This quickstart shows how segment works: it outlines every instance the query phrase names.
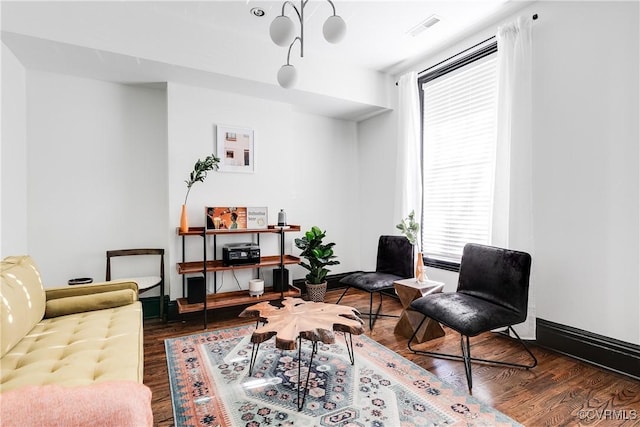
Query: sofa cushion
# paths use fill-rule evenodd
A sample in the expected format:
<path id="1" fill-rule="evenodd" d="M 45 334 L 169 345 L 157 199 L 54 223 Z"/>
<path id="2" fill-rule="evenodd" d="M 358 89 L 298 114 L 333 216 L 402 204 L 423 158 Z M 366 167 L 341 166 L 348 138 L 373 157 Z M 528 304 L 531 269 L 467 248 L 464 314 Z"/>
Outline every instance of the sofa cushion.
<path id="1" fill-rule="evenodd" d="M 143 381 L 143 352 L 142 309 L 140 301 L 119 307 L 56 317 L 42 320 L 9 352 L 2 358 L 0 378 L 0 388 L 3 392 L 12 389 L 29 385 L 39 385 L 56 384 L 66 386 L 88 385 L 99 382 L 119 380 Z"/>
<path id="2" fill-rule="evenodd" d="M 135 291 L 137 300 L 138 288 L 136 282 L 117 280 L 119 281 L 100 282 L 87 285 L 77 285 L 45 289 L 45 292 L 47 301 L 55 299 L 64 298 L 82 295 L 92 295 L 97 293 L 114 291 L 124 289 L 130 289 Z"/>
<path id="3" fill-rule="evenodd" d="M 10 350 L 42 319 L 45 311 L 45 293 L 39 273 L 30 256 L 14 256 L 5 258 L 1 263 L 1 271 L 0 293 L 2 304 L 0 315 L 0 357 L 4 356 Z"/>
<path id="4" fill-rule="evenodd" d="M 135 291 L 131 289 L 121 289 L 123 290 L 112 291 L 87 295 L 81 295 L 63 298 L 53 299 L 46 302 L 45 317 L 48 318 L 88 311 L 112 308 L 124 305 L 131 304 L 137 300 L 137 295 Z"/>
<path id="5" fill-rule="evenodd" d="M 153 416 L 151 408 L 151 391 L 147 386 L 130 381 L 116 381 L 78 387 L 64 387 L 56 385 L 25 387 L 0 394 L 0 418 L 4 427 L 41 426 L 57 426 L 81 427 L 88 426 L 141 427 L 153 425 Z"/>

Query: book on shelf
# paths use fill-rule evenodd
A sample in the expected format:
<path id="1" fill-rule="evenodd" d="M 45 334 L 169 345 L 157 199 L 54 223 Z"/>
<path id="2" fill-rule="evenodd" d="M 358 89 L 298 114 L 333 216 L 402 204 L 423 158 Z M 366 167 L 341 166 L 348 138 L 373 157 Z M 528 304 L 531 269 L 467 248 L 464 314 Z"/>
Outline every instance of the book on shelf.
<path id="1" fill-rule="evenodd" d="M 266 229 L 268 225 L 267 207 L 217 207 L 205 206 L 206 230 L 235 230 L 258 229 Z"/>

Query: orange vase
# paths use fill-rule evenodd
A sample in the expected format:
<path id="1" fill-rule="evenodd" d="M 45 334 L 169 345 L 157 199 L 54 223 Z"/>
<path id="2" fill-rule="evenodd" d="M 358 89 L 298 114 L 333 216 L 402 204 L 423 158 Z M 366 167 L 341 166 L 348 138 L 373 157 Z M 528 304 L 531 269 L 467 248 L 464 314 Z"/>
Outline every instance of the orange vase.
<path id="1" fill-rule="evenodd" d="M 422 252 L 418 252 L 417 257 L 415 276 L 417 282 L 422 283 L 426 282 L 427 280 L 424 263 L 423 260 L 423 256 Z"/>
<path id="2" fill-rule="evenodd" d="M 188 223 L 187 209 L 185 204 L 183 204 L 182 207 L 181 211 L 180 224 L 180 231 L 183 232 L 187 232 L 189 228 Z"/>

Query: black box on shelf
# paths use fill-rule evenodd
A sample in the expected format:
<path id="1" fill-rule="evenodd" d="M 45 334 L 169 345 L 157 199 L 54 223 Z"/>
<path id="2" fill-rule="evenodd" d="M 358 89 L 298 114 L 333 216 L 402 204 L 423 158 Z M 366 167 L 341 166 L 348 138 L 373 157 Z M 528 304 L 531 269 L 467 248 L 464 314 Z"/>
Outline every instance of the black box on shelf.
<path id="1" fill-rule="evenodd" d="M 233 244 L 227 244 L 223 246 L 223 265 L 228 266 L 250 264 L 256 264 L 260 263 L 260 247 L 254 243 L 237 243 Z"/>
<path id="2" fill-rule="evenodd" d="M 206 293 L 205 280 L 204 276 L 188 277 L 187 280 L 187 302 L 190 304 L 203 303 Z"/>
<path id="3" fill-rule="evenodd" d="M 288 291 L 289 272 L 286 268 L 282 270 L 284 278 L 281 283 L 281 277 L 282 277 L 280 268 L 275 268 L 273 271 L 273 289 L 275 292 Z"/>

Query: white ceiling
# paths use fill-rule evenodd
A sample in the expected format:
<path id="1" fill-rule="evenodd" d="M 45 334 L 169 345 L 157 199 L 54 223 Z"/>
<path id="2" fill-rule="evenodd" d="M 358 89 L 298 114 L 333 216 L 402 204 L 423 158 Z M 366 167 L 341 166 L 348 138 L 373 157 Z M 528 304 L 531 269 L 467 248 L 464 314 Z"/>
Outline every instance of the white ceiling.
<path id="1" fill-rule="evenodd" d="M 300 59 L 297 46 L 292 50 L 291 61 L 300 71 L 300 79 L 294 90 L 283 90 L 276 85 L 277 69 L 286 62 L 287 48 L 275 46 L 269 39 L 269 24 L 281 11 L 282 1 L 237 0 L 233 1 L 150 1 L 2 2 L 2 40 L 27 67 L 127 83 L 143 83 L 171 81 L 266 97 L 298 105 L 301 109 L 334 116 L 356 119 L 390 108 L 388 85 L 394 75 L 447 45 L 530 3 L 504 0 L 446 1 L 334 1 L 337 12 L 347 23 L 347 35 L 340 44 L 329 44 L 322 36 L 322 25 L 331 12 L 330 4 L 323 0 L 309 1 L 304 9 L 305 57 Z M 442 21 L 413 38 L 409 30 L 431 15 L 437 15 Z M 263 18 L 255 17 L 249 12 L 255 6 L 267 12 Z M 285 12 L 292 17 L 296 14 L 288 5 Z"/>
<path id="2" fill-rule="evenodd" d="M 437 1 L 347 1 L 335 0 L 336 13 L 346 21 L 348 30 L 345 39 L 336 45 L 326 42 L 322 36 L 322 25 L 331 12 L 331 5 L 325 0 L 314 0 L 308 2 L 304 9 L 305 25 L 305 50 L 308 55 L 317 55 L 336 61 L 342 61 L 362 67 L 382 71 L 392 70 L 395 65 L 425 54 L 469 28 L 477 25 L 501 10 L 507 0 L 486 0 L 464 1 L 459 0 Z M 237 35 L 249 35 L 257 40 L 268 39 L 269 26 L 272 20 L 281 13 L 283 1 L 241 0 L 235 1 L 185 2 L 161 2 L 147 6 L 155 12 L 198 26 L 204 31 L 214 28 L 224 29 L 231 38 Z M 408 31 L 431 15 L 437 15 L 443 20 L 415 38 L 409 35 Z M 267 14 L 260 18 L 251 15 L 250 10 L 254 7 L 261 8 Z M 284 12 L 294 19 L 295 13 L 291 7 L 287 6 Z M 283 64 L 286 56 L 286 48 L 282 48 Z M 293 2 L 300 10 L 300 1 Z M 295 47 L 294 54 L 299 53 Z"/>

